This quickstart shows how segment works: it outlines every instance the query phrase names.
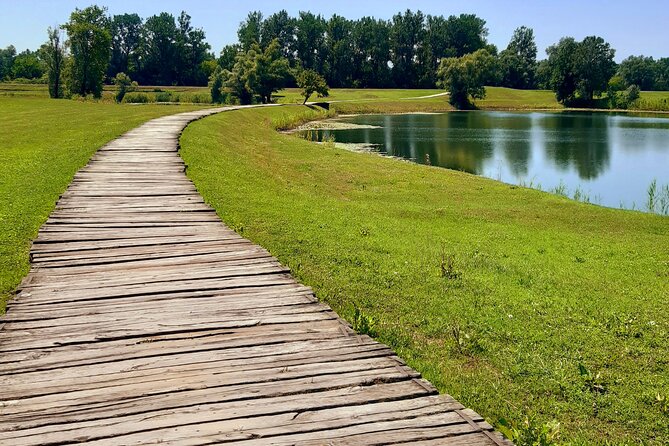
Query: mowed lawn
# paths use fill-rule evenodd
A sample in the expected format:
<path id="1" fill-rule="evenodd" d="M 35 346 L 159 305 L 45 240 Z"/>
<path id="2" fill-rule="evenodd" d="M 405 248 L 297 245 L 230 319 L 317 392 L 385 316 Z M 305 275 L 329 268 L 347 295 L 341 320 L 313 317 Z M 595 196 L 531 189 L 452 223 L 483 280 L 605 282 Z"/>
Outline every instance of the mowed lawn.
<path id="1" fill-rule="evenodd" d="M 665 217 L 599 207 L 471 175 L 367 154 L 354 153 L 275 132 L 273 126 L 303 112 L 304 107 L 290 106 L 225 113 L 195 122 L 185 130 L 181 142 L 188 175 L 225 222 L 246 237 L 266 247 L 340 314 L 352 321 L 355 307 L 375 322 L 374 333 L 436 385 L 497 424 L 505 417 L 521 429 L 526 420 L 534 429 L 558 421 L 561 441 L 571 444 L 668 444 L 669 434 L 669 220 Z"/>
<path id="2" fill-rule="evenodd" d="M 29 250 L 31 241 L 53 208 L 60 194 L 64 191 L 78 169 L 85 165 L 96 149 L 125 132 L 152 118 L 194 109 L 192 106 L 144 105 L 138 106 L 64 100 L 54 100 L 36 97 L 6 97 L 0 97 L 0 313 L 4 311 L 4 304 L 29 268 Z"/>

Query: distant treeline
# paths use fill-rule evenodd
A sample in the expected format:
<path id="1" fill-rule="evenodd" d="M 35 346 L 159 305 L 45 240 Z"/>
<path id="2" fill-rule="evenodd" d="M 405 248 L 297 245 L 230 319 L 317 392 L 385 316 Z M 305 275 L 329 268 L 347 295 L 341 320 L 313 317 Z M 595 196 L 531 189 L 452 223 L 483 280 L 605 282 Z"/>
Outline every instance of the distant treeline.
<path id="1" fill-rule="evenodd" d="M 191 17 L 184 11 L 177 17 L 165 12 L 143 19 L 136 14 L 107 15 L 105 8 L 94 7 L 74 11 L 69 22 L 62 26 L 69 36 L 63 47 L 66 56 L 78 54 L 72 39 L 82 29 L 92 26 L 103 30 L 98 41 L 103 47 L 98 53 L 104 60 L 104 80 L 109 83 L 121 71 L 142 85 L 205 85 L 218 65 L 225 70 L 232 70 L 237 57 L 246 52 L 257 42 L 263 50 L 276 38 L 282 55 L 286 58 L 291 68 L 311 69 L 323 76 L 330 87 L 432 88 L 438 85 L 438 70 L 442 59 L 465 56 L 483 48 L 494 57 L 494 64 L 486 84 L 526 89 L 555 87 L 549 60 L 537 61 L 537 49 L 532 28 L 520 27 L 515 31 L 508 46 L 501 51 L 487 41 L 488 31 L 485 20 L 473 14 L 452 15 L 448 17 L 428 15 L 410 10 L 394 15 L 390 21 L 367 17 L 352 21 L 335 14 L 328 19 L 310 12 L 301 12 L 293 18 L 284 10 L 265 17 L 259 12 L 251 12 L 238 28 L 238 43 L 226 46 L 216 58 L 205 38 L 205 31 L 191 26 Z M 616 88 L 626 88 L 635 85 L 644 90 L 669 90 L 669 57 L 656 60 L 650 57 L 632 56 L 611 68 L 618 76 Z M 35 51 L 27 50 L 18 54 L 12 45 L 0 51 L 0 80 L 46 78 L 49 58 L 44 47 Z"/>

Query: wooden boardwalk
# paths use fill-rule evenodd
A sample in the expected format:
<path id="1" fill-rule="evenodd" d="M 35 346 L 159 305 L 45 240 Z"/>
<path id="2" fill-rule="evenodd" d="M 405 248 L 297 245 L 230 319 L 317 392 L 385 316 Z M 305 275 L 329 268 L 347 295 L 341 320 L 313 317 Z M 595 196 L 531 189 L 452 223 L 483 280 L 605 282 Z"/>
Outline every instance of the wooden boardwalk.
<path id="1" fill-rule="evenodd" d="M 187 113 L 153 120 L 103 147 L 76 176 L 32 246 L 32 268 L 0 324 L 0 444 L 10 446 L 85 443 L 99 445 L 153 444 L 160 443 L 187 445 L 230 443 L 247 445 L 396 444 L 427 445 L 483 445 L 506 444 L 477 414 L 432 387 L 383 345 L 353 332 L 329 307 L 316 301 L 311 290 L 295 281 L 286 269 L 265 251 L 224 226 L 184 174 L 184 165 L 177 152 L 179 134 L 189 121 L 223 109 Z"/>

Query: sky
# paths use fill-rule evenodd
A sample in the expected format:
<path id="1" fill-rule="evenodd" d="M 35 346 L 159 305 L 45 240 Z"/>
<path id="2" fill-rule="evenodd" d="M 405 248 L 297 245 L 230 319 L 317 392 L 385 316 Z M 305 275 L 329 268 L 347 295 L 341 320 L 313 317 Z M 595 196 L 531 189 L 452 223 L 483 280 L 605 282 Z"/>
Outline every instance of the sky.
<path id="1" fill-rule="evenodd" d="M 616 49 L 616 60 L 620 61 L 630 55 L 645 55 L 657 58 L 669 56 L 669 0 L 415 0 L 410 1 L 382 0 L 332 0 L 325 2 L 298 0 L 269 1 L 263 0 L 243 1 L 213 0 L 98 0 L 0 0 L 0 49 L 13 44 L 19 51 L 38 48 L 46 39 L 46 28 L 67 22 L 71 10 L 89 6 L 94 3 L 108 8 L 108 14 L 137 13 L 143 18 L 165 11 L 177 16 L 184 9 L 191 16 L 193 25 L 204 29 L 213 51 L 218 54 L 224 45 L 237 42 L 236 32 L 239 24 L 251 10 L 260 10 L 265 16 L 284 8 L 293 16 L 303 9 L 329 17 L 337 14 L 353 20 L 367 15 L 389 20 L 396 13 L 407 9 L 420 10 L 427 14 L 448 16 L 464 13 L 473 13 L 486 20 L 489 31 L 488 41 L 496 45 L 500 50 L 505 48 L 515 28 L 523 25 L 533 28 L 539 52 L 538 59 L 545 58 L 545 48 L 554 43 L 564 36 L 572 36 L 579 40 L 588 35 L 600 35 Z"/>

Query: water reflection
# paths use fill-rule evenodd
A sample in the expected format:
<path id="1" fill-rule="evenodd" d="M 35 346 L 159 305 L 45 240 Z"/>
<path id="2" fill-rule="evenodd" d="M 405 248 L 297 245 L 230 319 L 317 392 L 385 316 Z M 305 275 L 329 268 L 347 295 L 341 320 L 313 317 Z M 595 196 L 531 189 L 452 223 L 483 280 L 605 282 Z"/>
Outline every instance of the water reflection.
<path id="1" fill-rule="evenodd" d="M 375 144 L 382 152 L 416 161 L 490 177 L 509 182 L 531 179 L 548 187 L 564 181 L 572 190 L 586 186 L 592 193 L 602 197 L 605 204 L 617 207 L 621 200 L 634 200 L 641 204 L 647 186 L 655 178 L 661 183 L 669 183 L 669 119 L 598 113 L 519 113 L 497 112 L 455 112 L 442 114 L 374 115 L 346 118 L 347 122 L 373 125 L 377 128 L 319 131 L 317 137 L 333 137 L 337 142 Z M 634 171 L 635 177 L 632 181 L 638 190 L 631 194 L 627 191 L 611 195 L 608 190 L 618 182 L 631 180 L 624 173 Z"/>

